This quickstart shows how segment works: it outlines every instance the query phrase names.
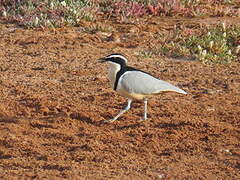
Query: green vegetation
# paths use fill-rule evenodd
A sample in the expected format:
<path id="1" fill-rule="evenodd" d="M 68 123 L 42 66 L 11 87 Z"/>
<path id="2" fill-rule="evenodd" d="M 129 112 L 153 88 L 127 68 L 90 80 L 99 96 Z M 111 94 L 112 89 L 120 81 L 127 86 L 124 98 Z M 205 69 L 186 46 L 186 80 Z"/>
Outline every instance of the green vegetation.
<path id="1" fill-rule="evenodd" d="M 15 23 L 21 26 L 30 28 L 39 27 L 54 27 L 71 26 L 80 26 L 81 21 L 92 21 L 96 22 L 100 18 L 110 18 L 122 23 L 131 18 L 146 16 L 173 16 L 188 17 L 211 16 L 226 16 L 233 17 L 240 16 L 239 5 L 240 7 L 240 1 L 236 0 L 112 0 L 25 0 L 2 0 L 0 3 L 0 17 L 2 21 L 7 22 Z M 240 32 L 240 27 L 236 25 L 228 26 L 222 24 L 215 27 L 202 27 L 198 30 L 193 28 L 189 29 L 176 28 L 168 37 L 161 37 L 163 40 L 160 46 L 147 49 L 139 53 L 144 57 L 151 57 L 155 55 L 165 55 L 173 57 L 186 57 L 192 59 L 197 59 L 207 64 L 212 63 L 228 63 L 235 59 L 239 56 L 240 48 L 239 42 Z M 98 31 L 109 32 L 113 31 L 111 27 L 101 25 L 97 23 L 85 29 L 85 32 L 93 33 Z"/>
<path id="2" fill-rule="evenodd" d="M 157 47 L 152 51 L 156 54 L 161 54 L 173 57 L 187 57 L 191 59 L 197 59 L 206 64 L 215 63 L 229 63 L 240 55 L 240 47 L 239 43 L 240 31 L 240 25 L 233 25 L 227 26 L 223 23 L 213 27 L 202 27 L 200 31 L 195 32 L 188 29 L 176 29 L 172 34 L 172 36 L 168 37 L 166 41 L 159 47 Z"/>
<path id="3" fill-rule="evenodd" d="M 239 7 L 240 3 L 239 1 L 229 0 L 187 0 L 112 0 L 51 0 L 2 0 L 0 3 L 0 18 L 9 22 L 13 22 L 26 27 L 40 27 L 51 26 L 56 27 L 69 25 L 78 26 L 80 20 L 96 21 L 98 16 L 106 16 L 121 19 L 125 19 L 131 17 L 139 17 L 148 15 L 159 16 L 176 16 L 193 17 L 205 15 L 216 16 L 239 16 L 240 12 L 237 7 Z"/>
<path id="4" fill-rule="evenodd" d="M 20 25 L 27 27 L 44 27 L 48 26 L 57 27 L 69 25 L 73 25 L 74 26 L 78 24 L 80 20 L 84 19 L 90 21 L 94 20 L 96 13 L 98 9 L 96 5 L 93 1 L 85 0 L 74 1 L 74 0 L 42 0 L 37 1 L 35 0 L 23 0 L 19 1 L 15 0 L 2 0 L 0 6 L 1 13 L 2 15 L 2 19 L 5 19 L 7 21 L 14 22 Z"/>

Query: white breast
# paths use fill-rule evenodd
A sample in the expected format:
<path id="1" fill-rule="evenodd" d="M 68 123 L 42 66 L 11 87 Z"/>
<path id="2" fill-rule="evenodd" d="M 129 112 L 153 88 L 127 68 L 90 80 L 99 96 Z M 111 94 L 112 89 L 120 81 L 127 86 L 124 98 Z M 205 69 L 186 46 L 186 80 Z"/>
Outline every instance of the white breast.
<path id="1" fill-rule="evenodd" d="M 108 62 L 109 65 L 108 70 L 108 78 L 110 81 L 112 89 L 113 87 L 114 89 L 115 79 L 116 81 L 116 76 L 117 72 L 121 69 L 121 66 L 119 64 L 111 62 Z"/>

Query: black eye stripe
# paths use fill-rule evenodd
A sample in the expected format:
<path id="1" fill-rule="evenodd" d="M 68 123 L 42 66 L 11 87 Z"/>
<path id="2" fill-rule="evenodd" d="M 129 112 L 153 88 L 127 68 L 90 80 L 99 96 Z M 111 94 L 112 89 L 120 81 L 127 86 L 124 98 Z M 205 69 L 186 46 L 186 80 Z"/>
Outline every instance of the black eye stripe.
<path id="1" fill-rule="evenodd" d="M 106 61 L 110 61 L 121 65 L 122 66 L 126 66 L 126 64 L 125 60 L 119 57 L 113 57 L 109 58 L 106 58 Z"/>

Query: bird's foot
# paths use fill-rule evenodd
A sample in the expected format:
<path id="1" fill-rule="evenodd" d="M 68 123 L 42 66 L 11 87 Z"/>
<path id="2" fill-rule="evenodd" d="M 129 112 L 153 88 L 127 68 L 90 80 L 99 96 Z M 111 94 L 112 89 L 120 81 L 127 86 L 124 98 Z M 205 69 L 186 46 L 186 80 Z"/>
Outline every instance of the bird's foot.
<path id="1" fill-rule="evenodd" d="M 147 120 L 147 118 L 143 117 L 145 118 L 140 118 L 140 122 L 143 122 Z"/>

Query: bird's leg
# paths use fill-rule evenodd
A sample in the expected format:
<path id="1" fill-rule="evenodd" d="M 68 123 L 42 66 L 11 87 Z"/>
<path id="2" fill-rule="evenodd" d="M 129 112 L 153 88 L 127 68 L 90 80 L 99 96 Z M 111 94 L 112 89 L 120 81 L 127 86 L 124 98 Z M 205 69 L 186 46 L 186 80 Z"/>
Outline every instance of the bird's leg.
<path id="1" fill-rule="evenodd" d="M 147 120 L 147 101 L 149 100 L 145 99 L 144 100 L 144 112 L 143 119 L 142 117 L 140 121 L 143 121 Z"/>
<path id="2" fill-rule="evenodd" d="M 130 109 L 131 107 L 132 100 L 130 99 L 128 99 L 128 103 L 126 107 L 122 110 L 112 119 L 108 120 L 108 122 L 112 122 L 117 120 L 120 116 Z"/>

